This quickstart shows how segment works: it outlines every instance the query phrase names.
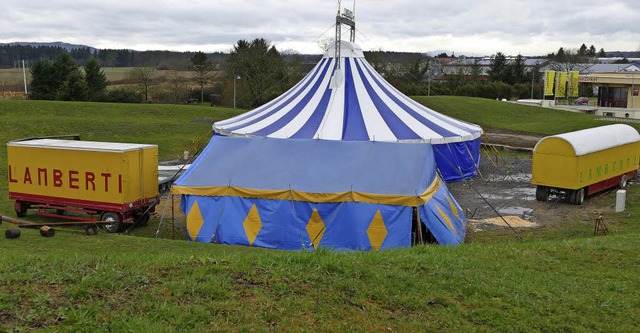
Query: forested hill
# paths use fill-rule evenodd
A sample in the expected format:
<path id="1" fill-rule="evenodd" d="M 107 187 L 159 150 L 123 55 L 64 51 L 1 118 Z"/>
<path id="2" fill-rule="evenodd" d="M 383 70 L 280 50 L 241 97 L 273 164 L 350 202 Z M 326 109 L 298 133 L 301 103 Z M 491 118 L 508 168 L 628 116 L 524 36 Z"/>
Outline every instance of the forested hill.
<path id="1" fill-rule="evenodd" d="M 74 61 L 81 66 L 91 57 L 96 58 L 102 67 L 127 67 L 152 66 L 161 69 L 185 69 L 189 64 L 195 52 L 157 51 L 138 51 L 126 49 L 97 49 L 91 46 L 72 44 L 60 42 L 46 43 L 17 42 L 19 43 L 0 43 L 0 68 L 12 68 L 22 66 L 23 59 L 29 65 L 40 59 L 52 60 L 61 53 L 68 52 Z M 365 56 L 388 62 L 397 63 L 418 57 L 420 53 L 382 51 L 367 51 Z M 224 64 L 230 53 L 215 52 L 206 54 L 216 64 Z M 308 65 L 315 64 L 321 58 L 320 54 L 313 55 L 301 55 L 302 61 Z"/>
<path id="2" fill-rule="evenodd" d="M 96 58 L 102 67 L 125 67 L 152 66 L 161 69 L 181 69 L 187 66 L 195 52 L 155 51 L 139 51 L 124 49 L 98 49 L 88 46 L 63 43 L 11 43 L 9 44 L 0 44 L 0 68 L 7 68 L 20 67 L 23 60 L 31 65 L 38 60 L 43 59 L 52 60 L 61 53 L 68 52 L 74 61 L 79 65 L 83 65 L 92 57 Z M 209 58 L 216 63 L 223 63 L 229 55 L 219 52 L 208 54 Z"/>

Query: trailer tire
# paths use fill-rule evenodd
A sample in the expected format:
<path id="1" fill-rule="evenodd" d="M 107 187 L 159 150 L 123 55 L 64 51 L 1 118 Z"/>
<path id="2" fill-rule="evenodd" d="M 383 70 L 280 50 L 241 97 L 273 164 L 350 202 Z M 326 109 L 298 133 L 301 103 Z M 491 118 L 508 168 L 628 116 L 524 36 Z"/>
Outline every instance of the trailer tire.
<path id="1" fill-rule="evenodd" d="M 548 201 L 550 191 L 548 187 L 540 185 L 538 185 L 536 189 L 536 200 L 545 202 Z"/>
<path id="2" fill-rule="evenodd" d="M 582 205 L 584 201 L 585 195 L 585 190 L 584 188 L 580 188 L 580 189 L 573 191 L 572 198 L 573 198 L 572 202 L 576 205 Z"/>
<path id="3" fill-rule="evenodd" d="M 120 214 L 113 212 L 104 212 L 101 216 L 101 221 L 105 221 L 112 222 L 107 224 L 102 224 L 102 228 L 107 232 L 111 233 L 115 233 L 118 232 L 122 222 L 122 218 Z"/>
<path id="4" fill-rule="evenodd" d="M 626 174 L 623 174 L 621 178 L 619 183 L 618 186 L 621 189 L 625 189 L 627 186 L 628 181 L 627 178 Z"/>
<path id="5" fill-rule="evenodd" d="M 15 210 L 17 217 L 21 218 L 26 216 L 27 210 L 27 206 L 24 202 L 20 201 L 16 201 L 14 205 Z"/>

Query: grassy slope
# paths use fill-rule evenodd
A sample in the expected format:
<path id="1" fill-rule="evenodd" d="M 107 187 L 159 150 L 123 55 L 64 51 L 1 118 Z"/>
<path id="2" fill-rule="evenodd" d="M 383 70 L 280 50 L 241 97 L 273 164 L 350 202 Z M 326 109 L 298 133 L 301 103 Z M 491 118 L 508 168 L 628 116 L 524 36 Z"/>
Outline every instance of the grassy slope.
<path id="1" fill-rule="evenodd" d="M 288 252 L 123 236 L 103 233 L 91 238 L 74 229 L 59 230 L 54 238 L 41 238 L 36 230 L 22 229 L 22 236 L 15 240 L 0 238 L 0 329 L 42 329 L 72 331 L 202 331 L 206 330 L 265 331 L 411 331 L 437 330 L 474 331 L 634 331 L 640 323 L 640 278 L 637 273 L 640 255 L 639 192 L 634 186 L 628 190 L 628 213 L 604 216 L 612 232 L 609 236 L 592 237 L 592 220 L 578 220 L 535 230 L 522 231 L 525 242 L 516 241 L 510 231 L 489 232 L 460 247 L 425 246 L 377 253 Z M 128 105 L 45 102 L 0 102 L 0 137 L 5 141 L 25 136 L 78 133 L 88 140 L 159 143 L 162 159 L 173 159 L 210 129 L 209 124 L 191 123 L 192 118 L 220 119 L 231 115 L 233 111 L 189 106 Z M 489 124 L 506 130 L 548 134 L 586 127 L 604 124 L 584 115 L 531 108 L 503 109 L 510 104 L 486 100 L 440 97 L 427 100 L 434 109 L 485 126 Z M 0 164 L 6 165 L 6 147 L 0 144 Z M 539 129 L 520 124 L 523 118 L 539 125 Z M 6 194 L 6 171 L 2 168 L 2 192 Z M 612 197 L 603 196 L 599 205 L 610 205 Z M 439 105 L 456 105 L 457 113 Z M 11 226 L 5 224 L 0 227 L 2 233 Z M 11 204 L 2 203 L 3 212 Z"/>
<path id="2" fill-rule="evenodd" d="M 481 125 L 485 131 L 498 130 L 506 130 L 514 132 L 550 135 L 610 124 L 609 122 L 595 120 L 598 116 L 556 110 L 478 98 L 450 96 L 428 97 L 415 97 L 415 99 L 433 109 L 453 117 Z M 640 129 L 640 124 L 629 123 L 637 129 Z"/>
<path id="3" fill-rule="evenodd" d="M 80 134 L 83 140 L 118 142 L 149 143 L 159 145 L 159 160 L 174 160 L 183 156 L 183 151 L 188 150 L 192 153 L 206 145 L 211 135 L 211 122 L 193 122 L 193 120 L 218 120 L 225 119 L 241 112 L 233 109 L 213 108 L 206 105 L 170 105 L 98 103 L 41 101 L 0 101 L 0 166 L 0 212 L 13 212 L 12 205 L 6 198 L 7 189 L 6 158 L 6 142 L 17 139 L 33 136 Z"/>

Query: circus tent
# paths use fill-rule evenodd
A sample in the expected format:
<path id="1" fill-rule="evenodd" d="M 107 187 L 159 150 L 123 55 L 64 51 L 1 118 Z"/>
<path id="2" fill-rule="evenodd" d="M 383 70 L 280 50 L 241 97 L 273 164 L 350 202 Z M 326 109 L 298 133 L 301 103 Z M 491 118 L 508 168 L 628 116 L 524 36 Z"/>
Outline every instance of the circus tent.
<path id="1" fill-rule="evenodd" d="M 173 185 L 172 193 L 182 195 L 181 207 L 186 216 L 187 235 L 191 241 L 252 246 L 292 250 L 311 250 L 322 248 L 341 250 L 376 250 L 403 247 L 433 239 L 442 245 L 456 245 L 465 242 L 466 220 L 464 213 L 436 172 L 431 145 L 411 143 L 403 144 L 364 141 L 354 142 L 302 139 L 296 140 L 261 138 L 226 137 L 218 135 L 214 137 L 190 167 Z"/>
<path id="2" fill-rule="evenodd" d="M 336 53 L 336 47 L 330 48 L 321 60 L 305 78 L 292 88 L 267 104 L 235 117 L 214 123 L 213 129 L 216 133 L 228 136 L 237 136 L 354 141 L 377 141 L 407 143 L 432 143 L 437 168 L 445 181 L 458 181 L 472 177 L 476 174 L 479 160 L 482 130 L 478 125 L 467 123 L 433 111 L 398 91 L 381 76 L 365 59 L 362 49 L 354 43 L 341 40 Z"/>

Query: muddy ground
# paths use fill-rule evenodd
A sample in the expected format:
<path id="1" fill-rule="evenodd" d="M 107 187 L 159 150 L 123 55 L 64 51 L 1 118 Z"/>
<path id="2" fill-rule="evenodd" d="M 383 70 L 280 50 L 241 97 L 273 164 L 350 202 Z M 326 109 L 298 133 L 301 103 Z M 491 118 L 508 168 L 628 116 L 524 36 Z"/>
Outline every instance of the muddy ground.
<path id="1" fill-rule="evenodd" d="M 478 175 L 469 181 L 447 184 L 448 188 L 465 212 L 468 220 L 468 228 L 470 232 L 499 228 L 509 228 L 503 219 L 513 227 L 532 227 L 553 224 L 578 217 L 585 219 L 595 218 L 596 212 L 611 211 L 615 202 L 615 197 L 599 194 L 585 200 L 584 204 L 579 206 L 570 204 L 561 198 L 551 197 L 549 202 L 538 202 L 535 198 L 535 187 L 531 183 L 531 155 L 527 153 L 515 154 L 500 150 L 486 149 L 482 156 Z M 486 141 L 501 146 L 532 148 L 539 139 L 538 137 L 504 134 L 492 134 Z M 612 202 L 608 205 L 607 200 Z"/>

